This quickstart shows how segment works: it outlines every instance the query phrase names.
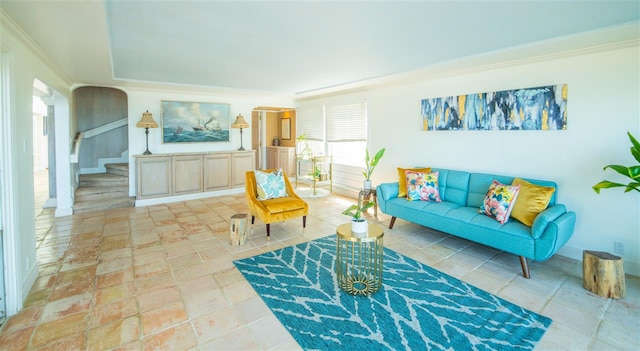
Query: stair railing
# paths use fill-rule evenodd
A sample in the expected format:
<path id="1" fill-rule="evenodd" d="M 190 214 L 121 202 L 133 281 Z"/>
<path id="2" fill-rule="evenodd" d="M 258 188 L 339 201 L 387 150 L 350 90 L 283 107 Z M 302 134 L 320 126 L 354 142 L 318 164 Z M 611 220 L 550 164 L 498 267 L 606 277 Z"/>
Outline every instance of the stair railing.
<path id="1" fill-rule="evenodd" d="M 126 125 L 128 124 L 128 119 L 126 116 L 125 118 L 111 122 L 101 126 L 94 128 L 88 130 L 83 132 L 78 132 L 75 137 L 72 144 L 72 154 L 70 155 L 70 159 L 71 163 L 78 163 L 79 156 L 81 144 L 83 139 L 88 139 Z"/>

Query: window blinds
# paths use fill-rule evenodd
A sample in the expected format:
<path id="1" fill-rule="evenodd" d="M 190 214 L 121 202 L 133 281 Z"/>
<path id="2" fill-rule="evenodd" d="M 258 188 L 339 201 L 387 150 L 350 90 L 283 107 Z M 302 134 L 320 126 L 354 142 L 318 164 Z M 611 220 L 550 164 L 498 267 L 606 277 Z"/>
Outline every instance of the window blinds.
<path id="1" fill-rule="evenodd" d="M 363 141 L 367 141 L 366 103 L 355 104 L 335 106 L 329 106 L 326 111 L 327 119 L 327 142 Z"/>
<path id="2" fill-rule="evenodd" d="M 325 134 L 324 106 L 320 106 L 318 107 L 308 107 L 296 109 L 296 132 L 298 136 L 305 134 L 308 140 L 312 140 L 324 142 Z"/>

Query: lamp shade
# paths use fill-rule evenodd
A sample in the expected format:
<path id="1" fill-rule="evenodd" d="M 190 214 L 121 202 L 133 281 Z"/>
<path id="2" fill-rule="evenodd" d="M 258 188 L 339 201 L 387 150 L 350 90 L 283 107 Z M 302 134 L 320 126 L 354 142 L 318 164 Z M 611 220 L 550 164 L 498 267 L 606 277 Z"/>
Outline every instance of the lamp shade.
<path id="1" fill-rule="evenodd" d="M 236 121 L 233 123 L 231 127 L 234 128 L 248 128 L 249 126 L 248 122 L 247 122 L 241 114 L 240 113 L 237 117 Z"/>
<path id="2" fill-rule="evenodd" d="M 141 120 L 136 124 L 136 127 L 141 128 L 156 128 L 159 126 L 153 118 L 151 113 L 147 110 L 147 111 L 143 113 Z"/>

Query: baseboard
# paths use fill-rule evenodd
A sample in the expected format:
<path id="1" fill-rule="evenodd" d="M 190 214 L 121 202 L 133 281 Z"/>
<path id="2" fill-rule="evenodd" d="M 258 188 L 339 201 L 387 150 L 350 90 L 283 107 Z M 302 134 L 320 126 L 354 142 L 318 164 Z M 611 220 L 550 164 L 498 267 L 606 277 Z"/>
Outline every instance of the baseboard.
<path id="1" fill-rule="evenodd" d="M 559 255 L 570 258 L 575 259 L 582 262 L 583 256 L 583 251 L 588 249 L 580 248 L 572 246 L 564 245 L 558 252 Z M 634 275 L 632 276 L 640 277 L 640 265 L 638 262 L 634 262 L 627 260 L 625 260 L 623 255 L 624 264 L 624 268 L 625 274 Z"/>
<path id="2" fill-rule="evenodd" d="M 165 197 L 161 197 L 149 199 L 137 199 L 134 206 L 138 207 L 170 203 L 192 200 L 212 197 L 216 197 L 226 195 L 231 195 L 235 194 L 244 193 L 245 189 L 244 188 L 238 188 L 215 191 L 211 192 L 207 192 L 190 194 L 180 195 Z"/>
<path id="3" fill-rule="evenodd" d="M 39 270 L 37 262 L 31 266 L 31 267 L 28 271 L 26 276 L 22 283 L 21 290 L 22 294 L 21 299 L 21 304 L 20 309 L 22 308 L 23 302 L 26 298 L 37 279 L 39 274 Z"/>
<path id="4" fill-rule="evenodd" d="M 63 208 L 57 207 L 55 213 L 55 217 L 60 217 L 69 216 L 73 214 L 73 209 L 71 208 Z"/>
<path id="5" fill-rule="evenodd" d="M 48 198 L 43 205 L 43 208 L 55 208 L 57 205 L 57 199 L 55 198 Z"/>

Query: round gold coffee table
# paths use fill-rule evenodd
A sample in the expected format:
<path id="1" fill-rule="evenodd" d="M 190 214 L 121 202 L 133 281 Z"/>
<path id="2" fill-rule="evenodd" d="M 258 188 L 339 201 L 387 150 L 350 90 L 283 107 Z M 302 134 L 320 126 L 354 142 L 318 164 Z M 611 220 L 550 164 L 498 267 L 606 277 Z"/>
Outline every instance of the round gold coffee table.
<path id="1" fill-rule="evenodd" d="M 339 287 L 346 292 L 353 295 L 370 295 L 378 291 L 382 285 L 383 269 L 383 229 L 375 223 L 368 223 L 368 229 L 367 233 L 351 233 L 351 223 L 341 224 L 337 229 L 336 266 L 336 274 Z"/>

